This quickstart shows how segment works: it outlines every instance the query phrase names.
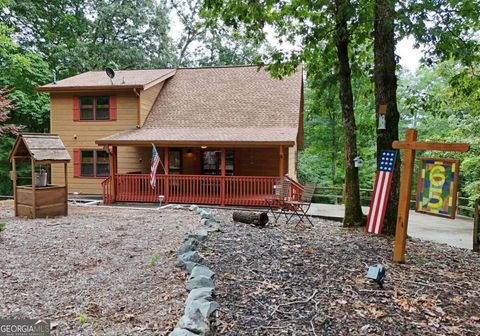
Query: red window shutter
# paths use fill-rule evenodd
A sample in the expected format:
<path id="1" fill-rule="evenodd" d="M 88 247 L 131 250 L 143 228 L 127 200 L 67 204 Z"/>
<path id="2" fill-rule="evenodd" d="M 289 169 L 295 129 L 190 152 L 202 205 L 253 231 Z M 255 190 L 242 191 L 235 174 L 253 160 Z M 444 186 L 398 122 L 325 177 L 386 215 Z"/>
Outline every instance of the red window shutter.
<path id="1" fill-rule="evenodd" d="M 73 161 L 74 173 L 74 177 L 80 177 L 80 170 L 81 154 L 80 149 L 73 149 Z"/>
<path id="2" fill-rule="evenodd" d="M 114 121 L 117 120 L 117 109 L 116 96 L 110 96 L 109 101 L 109 106 L 110 112 L 109 110 L 110 120 Z"/>
<path id="3" fill-rule="evenodd" d="M 74 96 L 73 99 L 73 121 L 79 121 L 80 119 L 80 103 L 79 98 L 78 96 Z"/>

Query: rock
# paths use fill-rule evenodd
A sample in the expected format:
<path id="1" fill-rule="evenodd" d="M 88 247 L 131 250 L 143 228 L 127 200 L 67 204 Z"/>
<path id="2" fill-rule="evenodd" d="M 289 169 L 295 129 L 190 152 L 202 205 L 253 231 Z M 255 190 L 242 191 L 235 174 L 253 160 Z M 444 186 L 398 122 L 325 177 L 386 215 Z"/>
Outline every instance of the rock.
<path id="1" fill-rule="evenodd" d="M 195 262 L 194 262 L 189 261 L 185 262 L 185 270 L 186 270 L 189 275 L 195 267 L 199 265 L 199 264 Z"/>
<path id="2" fill-rule="evenodd" d="M 201 261 L 201 258 L 197 251 L 189 251 L 178 256 L 177 259 L 175 266 L 184 269 L 186 269 L 187 264 L 185 263 L 190 262 L 197 263 Z"/>
<path id="3" fill-rule="evenodd" d="M 196 336 L 199 335 L 191 332 L 191 331 L 184 329 L 176 328 L 168 335 L 171 336 Z"/>
<path id="4" fill-rule="evenodd" d="M 200 215 L 202 219 L 212 219 L 212 217 L 210 213 L 206 211 L 202 210 L 202 212 L 200 212 Z"/>
<path id="5" fill-rule="evenodd" d="M 218 221 L 212 218 L 204 218 L 206 219 L 202 219 L 201 222 L 204 225 L 209 226 L 214 225 L 220 222 L 218 222 Z"/>
<path id="6" fill-rule="evenodd" d="M 204 276 L 209 278 L 213 278 L 214 274 L 215 274 L 211 269 L 207 267 L 202 265 L 198 265 L 197 267 L 196 265 L 190 273 L 190 277 L 189 279 L 195 278 L 200 276 Z"/>
<path id="7" fill-rule="evenodd" d="M 213 301 L 213 294 L 214 290 L 213 288 L 209 288 L 203 287 L 205 288 L 199 288 L 191 290 L 185 302 L 186 306 L 189 302 L 197 300 L 212 301 Z"/>
<path id="8" fill-rule="evenodd" d="M 189 235 L 188 237 L 196 240 L 201 241 L 205 240 L 208 236 L 208 231 L 204 229 L 200 229 L 200 230 L 194 233 Z"/>
<path id="9" fill-rule="evenodd" d="M 199 214 L 203 212 L 204 210 L 199 207 L 198 207 L 194 210 L 196 214 Z"/>
<path id="10" fill-rule="evenodd" d="M 186 329 L 194 333 L 201 335 L 210 335 L 210 328 L 200 310 L 196 308 L 196 310 L 186 312 L 180 319 L 177 325 L 177 327 L 182 329 Z"/>
<path id="11" fill-rule="evenodd" d="M 219 305 L 217 302 L 213 301 L 208 301 L 201 299 L 199 300 L 195 300 L 188 302 L 185 306 L 185 312 L 187 313 L 188 311 L 195 310 L 199 310 L 202 315 L 205 319 L 208 319 L 218 308 L 219 310 Z"/>
<path id="12" fill-rule="evenodd" d="M 190 207 L 188 209 L 191 211 L 196 211 L 199 207 L 198 206 L 193 204 L 194 205 L 190 205 Z"/>
<path id="13" fill-rule="evenodd" d="M 221 230 L 220 224 L 219 223 L 215 223 L 213 224 L 208 226 L 206 229 L 208 232 L 220 232 Z"/>
<path id="14" fill-rule="evenodd" d="M 209 277 L 201 276 L 197 276 L 199 277 L 192 278 L 187 281 L 186 288 L 189 292 L 190 291 L 197 288 L 214 288 L 215 286 L 213 280 Z"/>
<path id="15" fill-rule="evenodd" d="M 185 207 L 183 205 L 175 204 L 171 206 L 171 209 L 184 209 Z"/>
<path id="16" fill-rule="evenodd" d="M 177 251 L 176 254 L 178 256 L 187 252 L 194 251 L 198 245 L 199 243 L 199 241 L 192 237 L 190 237 L 185 240 Z"/>

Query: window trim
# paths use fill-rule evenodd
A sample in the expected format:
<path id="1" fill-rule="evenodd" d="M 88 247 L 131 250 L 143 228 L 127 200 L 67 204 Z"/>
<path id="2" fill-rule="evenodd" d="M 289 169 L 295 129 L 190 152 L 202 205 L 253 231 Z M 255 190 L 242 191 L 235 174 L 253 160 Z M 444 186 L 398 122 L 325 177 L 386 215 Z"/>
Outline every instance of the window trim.
<path id="1" fill-rule="evenodd" d="M 106 152 L 109 157 L 109 152 L 102 149 L 92 148 L 78 148 L 79 155 L 78 160 L 79 158 L 78 166 L 79 164 L 78 176 L 74 176 L 75 178 L 90 179 L 105 179 L 109 177 L 110 177 L 110 159 L 108 163 L 109 167 L 109 171 L 108 175 L 104 176 L 97 176 L 97 152 L 101 151 L 102 152 Z M 82 175 L 82 171 L 81 167 L 82 163 L 82 152 L 85 151 L 93 151 L 93 171 L 94 175 L 92 176 L 86 176 Z"/>

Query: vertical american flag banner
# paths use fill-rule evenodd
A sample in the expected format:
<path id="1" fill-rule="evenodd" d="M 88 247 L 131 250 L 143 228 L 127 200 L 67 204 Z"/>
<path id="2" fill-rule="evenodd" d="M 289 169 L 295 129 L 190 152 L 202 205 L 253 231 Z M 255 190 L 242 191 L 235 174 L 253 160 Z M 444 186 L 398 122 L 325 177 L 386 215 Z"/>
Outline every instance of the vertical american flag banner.
<path id="1" fill-rule="evenodd" d="M 370 206 L 370 210 L 368 215 L 366 228 L 367 232 L 379 234 L 382 230 L 385 213 L 388 200 L 392 177 L 396 159 L 397 152 L 392 150 L 385 150 L 380 152 L 376 177 Z"/>
<path id="2" fill-rule="evenodd" d="M 156 186 L 156 174 L 158 166 L 160 162 L 160 158 L 154 144 L 152 144 L 152 152 L 151 165 L 150 180 L 150 184 L 153 190 Z"/>

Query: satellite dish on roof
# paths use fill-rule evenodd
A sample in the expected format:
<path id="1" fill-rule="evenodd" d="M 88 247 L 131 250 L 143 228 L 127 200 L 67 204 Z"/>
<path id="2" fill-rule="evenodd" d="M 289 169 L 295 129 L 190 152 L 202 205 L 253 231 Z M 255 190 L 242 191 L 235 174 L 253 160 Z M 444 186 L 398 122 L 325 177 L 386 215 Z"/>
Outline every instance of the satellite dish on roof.
<path id="1" fill-rule="evenodd" d="M 108 67 L 105 69 L 107 76 L 111 79 L 113 79 L 115 75 L 115 71 L 112 68 Z"/>
<path id="2" fill-rule="evenodd" d="M 114 83 L 113 84 L 113 79 L 115 75 L 115 71 L 112 68 L 108 67 L 105 70 L 107 75 L 110 79 L 111 84 L 113 85 Z"/>

